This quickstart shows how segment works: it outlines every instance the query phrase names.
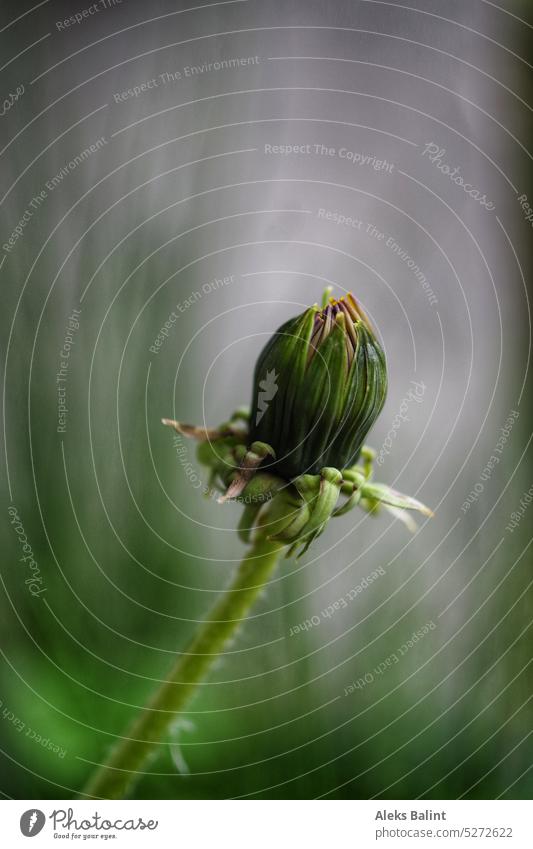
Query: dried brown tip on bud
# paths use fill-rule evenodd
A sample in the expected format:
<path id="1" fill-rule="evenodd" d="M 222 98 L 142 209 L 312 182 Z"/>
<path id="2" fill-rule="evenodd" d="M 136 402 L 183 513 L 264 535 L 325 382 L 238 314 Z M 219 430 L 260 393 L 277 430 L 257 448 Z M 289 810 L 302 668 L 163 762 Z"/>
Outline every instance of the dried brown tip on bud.
<path id="1" fill-rule="evenodd" d="M 330 297 L 328 301 L 323 308 L 317 311 L 314 318 L 314 324 L 310 342 L 308 357 L 308 363 L 321 345 L 325 342 L 335 324 L 341 327 L 345 334 L 348 364 L 351 365 L 357 349 L 358 342 L 356 325 L 361 322 L 372 332 L 370 323 L 365 313 L 359 305 L 351 292 L 338 299 Z"/>
<path id="2" fill-rule="evenodd" d="M 220 430 L 213 428 L 204 428 L 197 426 L 190 425 L 173 420 L 163 418 L 161 421 L 163 425 L 171 427 L 180 434 L 189 438 L 193 438 L 200 441 L 214 440 L 220 438 Z"/>

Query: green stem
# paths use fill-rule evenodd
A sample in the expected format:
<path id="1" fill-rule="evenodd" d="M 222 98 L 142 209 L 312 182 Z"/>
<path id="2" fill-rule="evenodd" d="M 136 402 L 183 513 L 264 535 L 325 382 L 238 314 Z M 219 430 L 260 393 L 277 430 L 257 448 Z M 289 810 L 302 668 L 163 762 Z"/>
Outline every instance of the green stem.
<path id="1" fill-rule="evenodd" d="M 151 700 L 136 718 L 124 735 L 111 751 L 107 760 L 99 767 L 84 789 L 81 795 L 109 799 L 124 798 L 139 777 L 155 746 L 160 743 L 165 733 L 188 702 L 229 639 L 233 636 L 266 584 L 277 564 L 283 544 L 260 536 L 242 561 L 232 584 L 214 606 L 205 622 L 201 625 L 183 653 L 178 656 L 168 678 L 154 694 Z"/>

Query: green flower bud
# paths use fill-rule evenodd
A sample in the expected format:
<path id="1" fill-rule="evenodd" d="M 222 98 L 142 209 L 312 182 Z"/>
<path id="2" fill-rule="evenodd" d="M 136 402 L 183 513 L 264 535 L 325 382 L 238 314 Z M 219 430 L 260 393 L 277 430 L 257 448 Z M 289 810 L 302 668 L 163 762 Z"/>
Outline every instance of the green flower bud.
<path id="1" fill-rule="evenodd" d="M 300 557 L 326 528 L 331 517 L 341 516 L 358 506 L 375 515 L 383 507 L 413 531 L 417 528 L 408 511 L 418 511 L 430 517 L 433 513 L 420 502 L 372 480 L 375 451 L 362 443 L 384 405 L 387 387 L 386 361 L 369 322 L 351 294 L 345 298 L 324 300 L 322 310 L 316 305 L 282 326 L 267 343 L 256 364 L 251 415 L 242 409 L 236 410 L 228 421 L 216 428 L 199 427 L 164 418 L 162 423 L 198 442 L 198 459 L 209 468 L 210 495 L 214 489 L 222 493 L 219 502 L 238 501 L 245 505 L 237 533 L 244 542 L 261 537 L 286 544 L 288 557 L 297 551 Z"/>
<path id="2" fill-rule="evenodd" d="M 273 447 L 276 459 L 266 465 L 285 479 L 291 479 L 307 474 L 315 475 L 326 466 L 341 469 L 349 468 L 357 461 L 364 439 L 381 411 L 386 397 L 387 381 L 385 357 L 367 318 L 351 294 L 345 298 L 333 299 L 322 309 L 315 305 L 299 316 L 283 324 L 268 342 L 259 356 L 255 369 L 249 442 L 262 442 Z"/>

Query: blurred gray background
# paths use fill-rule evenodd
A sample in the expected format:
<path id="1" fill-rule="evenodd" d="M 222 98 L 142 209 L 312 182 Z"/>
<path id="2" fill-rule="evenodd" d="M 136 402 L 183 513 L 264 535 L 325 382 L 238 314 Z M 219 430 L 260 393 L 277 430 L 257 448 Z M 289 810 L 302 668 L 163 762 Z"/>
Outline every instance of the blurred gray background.
<path id="1" fill-rule="evenodd" d="M 527 3 L 452 2 L 231 2 L 196 5 L 126 1 L 95 6 L 50 1 L 35 7 L 6 2 L 2 6 L 1 240 L 3 400 L 5 417 L 2 488 L 4 507 L 1 622 L 3 795 L 19 798 L 69 798 L 166 671 L 244 553 L 234 531 L 241 508 L 201 498 L 198 481 L 206 482 L 191 443 L 184 463 L 160 417 L 217 424 L 250 398 L 254 360 L 268 337 L 282 322 L 317 300 L 328 283 L 338 295 L 351 289 L 374 321 L 387 353 L 390 389 L 386 405 L 368 440 L 382 455 L 375 477 L 419 497 L 436 511 L 413 535 L 390 516 L 354 513 L 335 521 L 302 561 L 287 561 L 228 651 L 137 789 L 139 797 L 388 798 L 529 797 L 531 792 L 531 516 L 529 313 L 531 165 L 531 9 Z M 321 614 L 380 567 L 378 578 L 332 616 Z M 39 571 L 20 560 L 22 531 Z M 429 622 L 434 626 L 403 653 L 397 651 Z M 291 629 L 314 616 L 320 623 L 291 636 Z M 67 409 L 60 420 L 58 386 Z"/>

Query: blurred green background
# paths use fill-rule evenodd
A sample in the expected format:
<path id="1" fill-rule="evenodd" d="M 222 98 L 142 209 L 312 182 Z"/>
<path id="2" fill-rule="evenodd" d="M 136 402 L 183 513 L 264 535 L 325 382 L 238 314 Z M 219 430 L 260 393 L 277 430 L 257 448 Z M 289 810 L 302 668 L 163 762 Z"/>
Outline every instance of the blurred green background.
<path id="1" fill-rule="evenodd" d="M 156 685 L 222 588 L 244 551 L 234 532 L 240 508 L 201 498 L 196 482 L 206 480 L 189 443 L 186 467 L 160 417 L 216 424 L 249 399 L 254 361 L 267 336 L 332 283 L 338 293 L 352 288 L 374 319 L 387 351 L 391 391 L 369 443 L 382 448 L 413 380 L 424 384 L 422 403 L 412 403 L 376 476 L 435 507 L 436 516 L 412 536 L 390 517 L 352 513 L 335 521 L 302 561 L 284 561 L 272 584 L 136 787 L 138 798 L 418 798 L 529 798 L 532 791 L 531 518 L 528 500 L 516 528 L 507 529 L 531 485 L 529 339 L 530 226 L 516 197 L 533 194 L 532 167 L 528 4 L 438 3 L 410 12 L 397 4 L 290 2 L 222 4 L 191 12 L 182 4 L 128 2 L 58 28 L 78 7 L 51 1 L 32 11 L 13 2 L 2 3 L 3 95 L 25 90 L 2 114 L 1 309 L 4 414 L 1 638 L 2 794 L 14 798 L 72 798 Z M 497 206 L 491 214 L 450 180 L 422 151 L 430 142 Z M 14 507 L 42 579 L 34 598 L 9 507 Z M 336 154 L 269 155 L 264 145 L 319 145 L 335 148 Z M 380 566 L 383 574 L 331 617 L 320 614 Z M 438 301 L 433 305 L 407 261 L 386 245 L 389 234 L 424 272 Z M 392 173 L 348 164 L 342 148 L 394 163 Z M 258 62 L 187 75 L 186 67 L 257 55 Z M 386 661 L 427 622 L 436 625 L 394 664 Z M 323 208 L 362 220 L 362 228 L 331 223 L 318 213 Z M 511 411 L 519 413 L 489 474 L 486 470 Z M 65 373 L 60 372 L 72 312 L 79 309 Z M 58 386 L 65 388 L 67 413 L 59 433 Z M 173 310 L 179 315 L 158 348 L 154 343 Z M 7 241 L 28 209 L 32 212 L 12 246 Z M 291 629 L 314 616 L 320 623 L 291 636 Z M 367 675 L 367 683 L 345 696 L 345 689 Z M 370 223 L 386 235 L 381 240 L 367 230 Z M 101 147 L 76 159 L 102 136 Z"/>

